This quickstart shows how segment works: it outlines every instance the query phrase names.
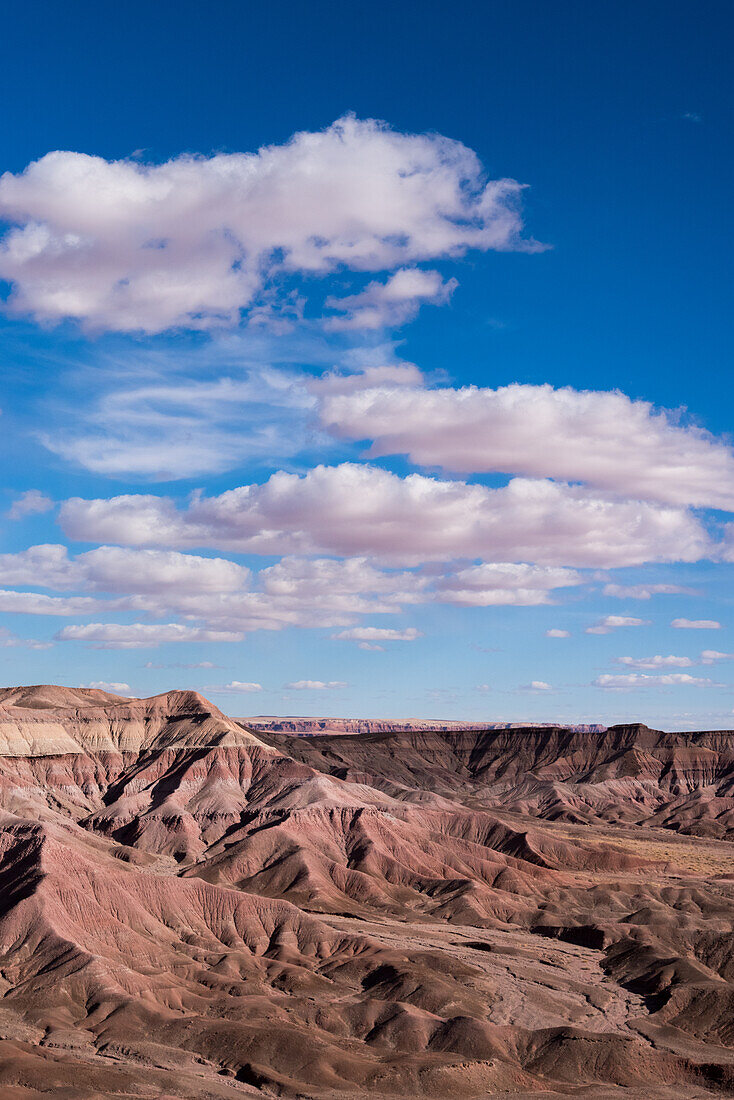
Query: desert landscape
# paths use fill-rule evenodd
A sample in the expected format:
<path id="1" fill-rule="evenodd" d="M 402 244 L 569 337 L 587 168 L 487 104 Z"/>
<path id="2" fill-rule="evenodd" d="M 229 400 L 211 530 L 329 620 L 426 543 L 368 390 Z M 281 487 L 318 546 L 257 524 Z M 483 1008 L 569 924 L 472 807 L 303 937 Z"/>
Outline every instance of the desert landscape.
<path id="1" fill-rule="evenodd" d="M 401 728 L 319 737 L 249 729 L 191 690 L 132 700 L 98 690 L 35 685 L 0 692 L 1 913 L 0 918 L 0 1095 L 9 1100 L 271 1096 L 315 1098 L 545 1096 L 684 1098 L 734 1095 L 734 859 L 734 732 L 668 733 L 632 725 L 600 730 L 535 727 L 480 729 Z"/>
<path id="2" fill-rule="evenodd" d="M 0 669 L 0 692 L 0 1100 L 709 1100 L 734 1096 L 734 418 L 731 220 L 734 6 L 721 0 L 509 2 L 146 0 L 4 4 L 0 83 Z"/>

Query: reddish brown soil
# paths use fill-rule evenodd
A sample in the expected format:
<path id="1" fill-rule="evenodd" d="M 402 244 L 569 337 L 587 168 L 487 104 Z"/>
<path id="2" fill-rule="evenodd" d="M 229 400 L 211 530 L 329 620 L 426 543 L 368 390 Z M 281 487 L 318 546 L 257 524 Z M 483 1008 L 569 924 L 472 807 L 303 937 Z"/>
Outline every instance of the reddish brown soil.
<path id="1" fill-rule="evenodd" d="M 191 691 L 132 701 L 96 691 L 41 687 L 0 691 L 0 1096 L 10 1098 L 223 1098 L 253 1095 L 342 1099 L 363 1096 L 677 1098 L 734 1095 L 734 733 L 664 734 L 635 725 L 598 732 L 547 728 L 464 731 L 413 730 L 348 737 L 300 738 L 246 730 Z"/>

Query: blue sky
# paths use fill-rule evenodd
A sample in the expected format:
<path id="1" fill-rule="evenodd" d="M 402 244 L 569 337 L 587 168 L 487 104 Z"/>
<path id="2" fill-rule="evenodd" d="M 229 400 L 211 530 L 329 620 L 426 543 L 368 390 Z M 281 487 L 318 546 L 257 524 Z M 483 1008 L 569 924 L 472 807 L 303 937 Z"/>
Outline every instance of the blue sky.
<path id="1" fill-rule="evenodd" d="M 602 721 L 638 718 L 666 727 L 731 726 L 734 699 L 732 597 L 734 458 L 731 447 L 731 8 L 724 3 L 516 4 L 269 4 L 129 4 L 113 19 L 103 5 L 77 2 L 70 11 L 39 2 L 6 18 L 0 193 L 3 387 L 1 406 L 0 680 L 108 685 L 143 695 L 186 684 L 233 712 Z"/>

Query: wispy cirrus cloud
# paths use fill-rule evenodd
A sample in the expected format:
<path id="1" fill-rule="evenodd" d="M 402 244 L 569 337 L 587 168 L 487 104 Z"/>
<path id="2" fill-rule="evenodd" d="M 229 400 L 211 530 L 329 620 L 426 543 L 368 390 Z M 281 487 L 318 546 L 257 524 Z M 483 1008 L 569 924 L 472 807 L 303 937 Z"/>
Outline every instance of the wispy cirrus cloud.
<path id="1" fill-rule="evenodd" d="M 148 480 L 175 480 L 215 474 L 247 462 L 277 462 L 292 457 L 307 447 L 323 445 L 309 420 L 314 401 L 300 377 L 290 371 L 263 366 L 256 370 L 239 368 L 238 375 L 200 379 L 187 375 L 159 376 L 133 384 L 105 386 L 87 404 L 84 416 L 69 416 L 61 401 L 53 408 L 54 430 L 39 432 L 39 440 L 51 452 L 80 467 L 102 475 Z M 98 387 L 107 377 L 98 373 L 94 379 Z M 188 369 L 197 369 L 195 358 Z"/>
<path id="2" fill-rule="evenodd" d="M 0 648 L 4 648 L 13 649 L 18 648 L 41 649 L 51 648 L 52 642 L 40 641 L 33 639 L 22 638 L 3 627 L 0 627 Z"/>
<path id="3" fill-rule="evenodd" d="M 696 595 L 695 591 L 687 587 L 674 584 L 660 583 L 629 585 L 609 583 L 603 587 L 603 595 L 621 599 L 650 600 L 654 595 L 665 594 L 675 594 Z"/>
<path id="4" fill-rule="evenodd" d="M 134 623 L 130 624 L 110 623 L 91 623 L 82 625 L 71 625 L 63 628 L 56 636 L 61 642 L 69 640 L 87 642 L 92 648 L 105 649 L 127 649 L 148 648 L 174 642 L 233 642 L 242 641 L 243 633 L 212 630 L 207 628 L 187 626 L 179 623 L 157 624 Z"/>
<path id="5" fill-rule="evenodd" d="M 715 620 L 705 619 L 692 620 L 685 618 L 678 618 L 671 621 L 671 627 L 678 629 L 722 629 L 721 623 Z"/>

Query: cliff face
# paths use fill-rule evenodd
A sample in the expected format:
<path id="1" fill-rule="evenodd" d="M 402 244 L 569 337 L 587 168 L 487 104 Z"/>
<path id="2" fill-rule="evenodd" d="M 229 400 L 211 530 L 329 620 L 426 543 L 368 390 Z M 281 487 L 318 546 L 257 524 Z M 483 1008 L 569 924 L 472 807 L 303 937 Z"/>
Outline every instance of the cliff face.
<path id="1" fill-rule="evenodd" d="M 0 755 L 4 757 L 30 757 L 55 756 L 77 753 L 136 753 L 174 747 L 190 748 L 249 744 L 264 747 L 258 739 L 194 691 L 174 691 L 142 700 L 132 700 L 94 690 L 70 689 L 42 685 L 37 687 L 1 690 L 0 695 Z"/>
<path id="2" fill-rule="evenodd" d="M 333 1100 L 368 1095 L 473 1097 L 498 1094 L 686 1098 L 734 1094 L 733 985 L 734 868 L 727 836 L 734 804 L 734 735 L 720 732 L 679 735 L 629 725 L 600 732 L 546 727 L 465 730 L 393 729 L 362 736 L 293 737 L 245 729 L 194 692 L 174 692 L 138 701 L 94 691 L 41 686 L 0 691 L 0 1095 L 26 1100 L 49 1093 L 69 1098 L 303 1096 Z"/>
<path id="3" fill-rule="evenodd" d="M 443 731 L 405 731 L 361 737 L 293 738 L 262 734 L 271 744 L 333 776 L 365 782 L 394 793 L 396 786 L 426 790 L 475 805 L 504 808 L 549 819 L 582 822 L 621 820 L 652 826 L 675 826 L 677 831 L 720 838 L 734 837 L 734 731 L 666 733 L 639 724 L 614 726 L 600 733 L 553 727 L 527 727 L 511 729 Z"/>
<path id="4" fill-rule="evenodd" d="M 438 731 L 521 728 L 523 723 L 474 723 L 463 721 L 456 721 L 421 719 L 399 720 L 359 719 L 349 719 L 329 717 L 271 716 L 254 716 L 236 719 L 245 727 L 268 733 L 283 733 L 304 736 L 333 735 L 363 735 L 432 730 Z M 569 728 L 579 730 L 600 731 L 606 728 L 600 725 L 578 725 Z"/>

